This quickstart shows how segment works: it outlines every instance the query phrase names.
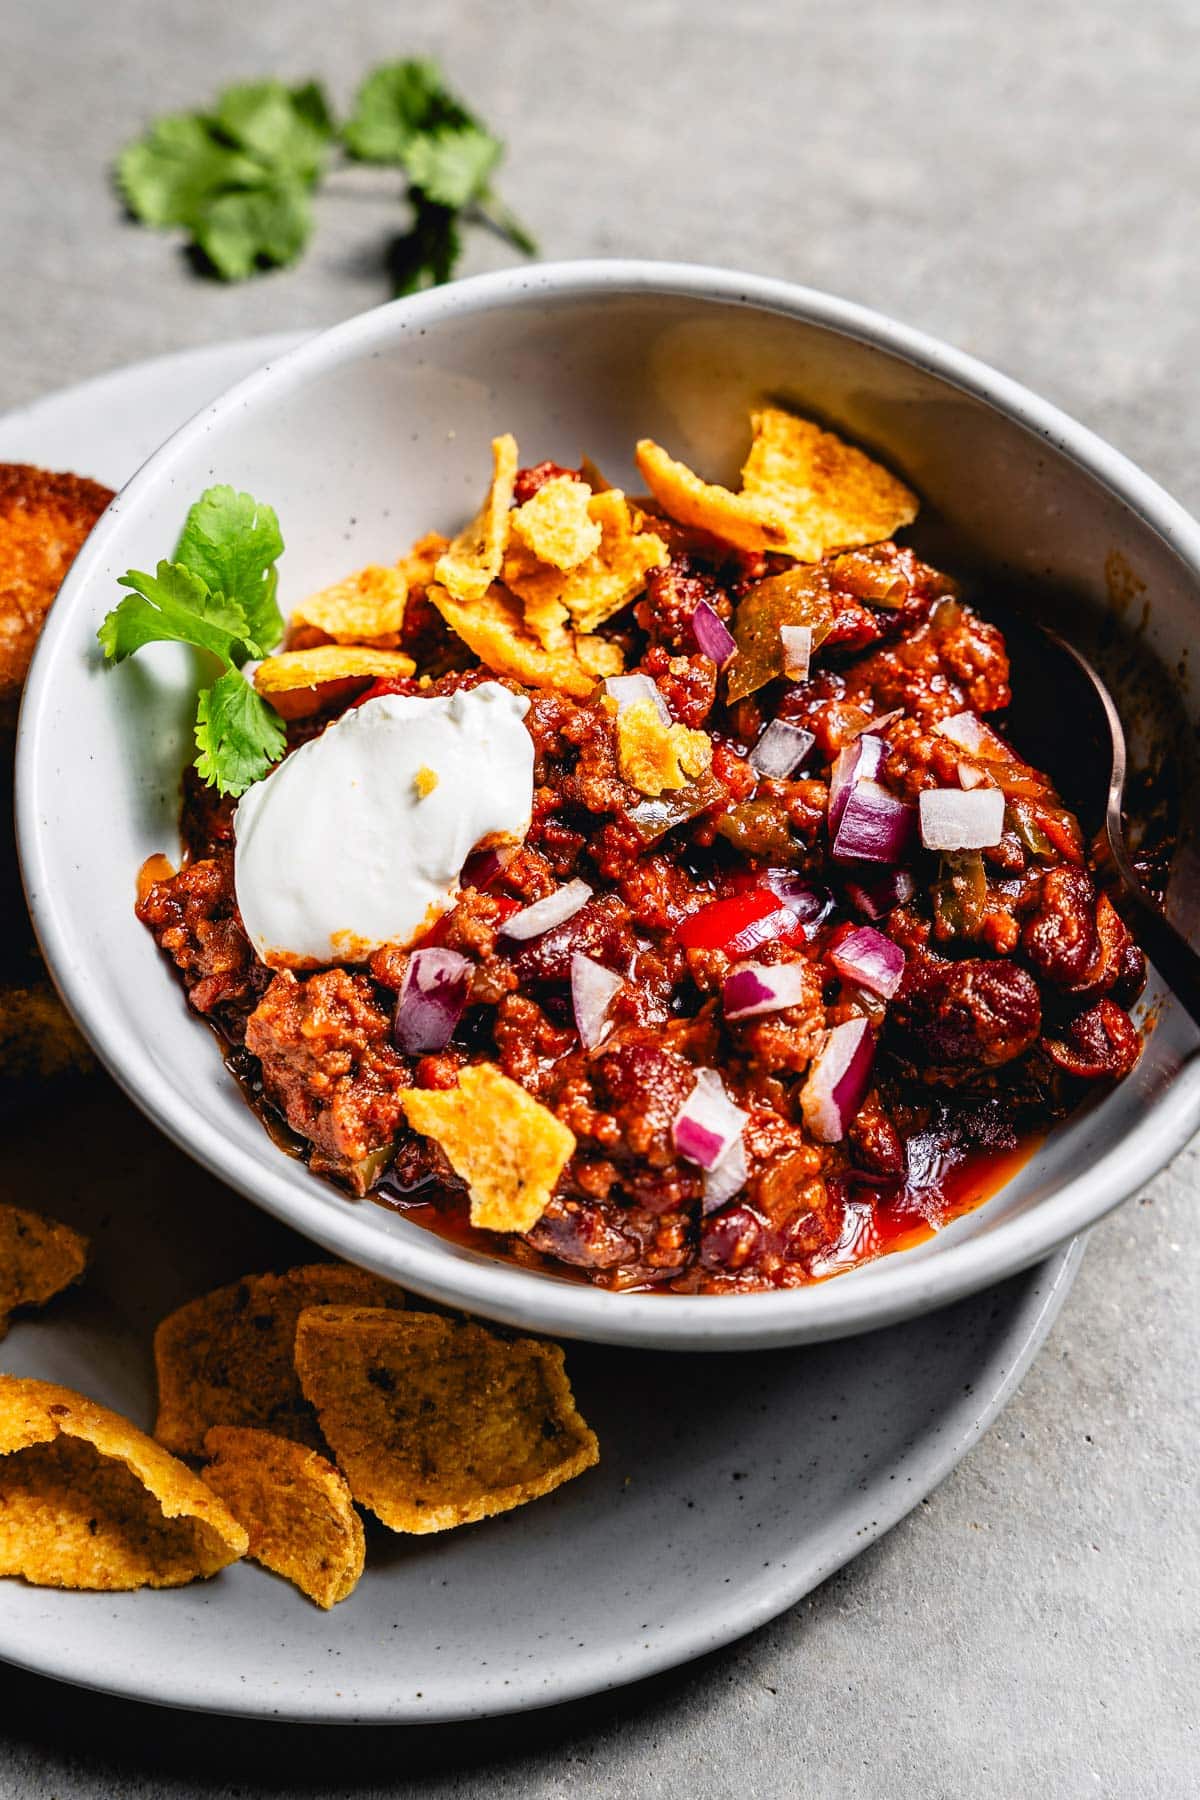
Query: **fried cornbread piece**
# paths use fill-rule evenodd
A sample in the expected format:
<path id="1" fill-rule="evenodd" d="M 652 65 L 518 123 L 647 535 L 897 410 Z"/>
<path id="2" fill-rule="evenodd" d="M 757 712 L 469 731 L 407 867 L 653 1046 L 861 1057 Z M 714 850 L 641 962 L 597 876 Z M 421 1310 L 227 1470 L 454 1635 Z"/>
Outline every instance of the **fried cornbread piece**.
<path id="1" fill-rule="evenodd" d="M 742 490 L 737 493 L 706 481 L 651 440 L 640 440 L 636 453 L 638 467 L 663 511 L 683 525 L 701 528 L 747 551 L 781 551 L 813 564 L 829 551 L 883 541 L 917 516 L 917 497 L 893 475 L 854 446 L 810 421 L 773 407 L 752 413 L 753 443 L 742 469 Z"/>
<path id="2" fill-rule="evenodd" d="M 53 1383 L 0 1374 L 0 1575 L 18 1575 L 34 1585 L 76 1589 L 116 1590 L 176 1586 L 214 1574 L 246 1553 L 249 1538 L 218 1496 L 191 1471 L 124 1418 L 84 1396 Z"/>
<path id="3" fill-rule="evenodd" d="M 393 1530 L 421 1534 L 448 1529 L 511 1509 L 543 1495 L 599 1461 L 598 1442 L 576 1408 L 559 1346 L 528 1339 L 510 1340 L 478 1324 L 432 1315 L 347 1306 L 316 1307 L 301 1314 L 296 1337 L 296 1365 L 302 1385 L 353 1494 Z"/>
<path id="4" fill-rule="evenodd" d="M 309 717 L 338 700 L 343 701 L 364 690 L 374 681 L 384 677 L 409 677 L 415 672 L 414 660 L 399 650 L 327 643 L 311 648 L 280 651 L 259 663 L 254 673 L 254 685 L 286 720 Z"/>
<path id="5" fill-rule="evenodd" d="M 0 980 L 0 1076 L 44 1080 L 73 1070 L 87 1073 L 95 1067 L 92 1054 L 58 998 L 48 978 L 11 985 Z"/>
<path id="6" fill-rule="evenodd" d="M 712 742 L 704 732 L 691 730 L 677 723 L 666 726 L 653 700 L 640 700 L 622 710 L 617 719 L 617 741 L 618 763 L 623 779 L 647 796 L 657 797 L 665 791 L 683 788 L 689 779 L 705 772 L 712 762 Z"/>
<path id="7" fill-rule="evenodd" d="M 500 573 L 504 551 L 508 541 L 511 508 L 518 465 L 517 442 L 509 433 L 492 440 L 493 475 L 480 512 L 454 539 L 436 565 L 436 579 L 459 603 L 481 600 Z"/>
<path id="8" fill-rule="evenodd" d="M 584 699 L 592 692 L 597 676 L 620 673 L 624 665 L 620 646 L 594 636 L 563 634 L 563 642 L 550 652 L 527 627 L 521 603 L 497 584 L 480 599 L 469 604 L 456 601 L 448 591 L 434 583 L 428 597 L 450 627 L 492 672 L 534 687 L 557 690 Z"/>
<path id="9" fill-rule="evenodd" d="M 88 1241 L 70 1228 L 34 1212 L 10 1205 L 0 1205 L 0 1339 L 6 1334 L 11 1313 L 19 1307 L 42 1305 L 81 1277 L 87 1261 Z"/>
<path id="10" fill-rule="evenodd" d="M 408 585 L 401 569 L 369 564 L 352 575 L 308 597 L 292 613 L 288 636 L 288 648 L 311 648 L 330 643 L 392 649 L 399 644 L 403 624 Z"/>
<path id="11" fill-rule="evenodd" d="M 534 496 L 510 514 L 510 531 L 535 562 L 563 571 L 574 569 L 600 546 L 602 528 L 589 514 L 590 489 L 573 477 L 555 477 L 542 485 Z"/>
<path id="12" fill-rule="evenodd" d="M 563 1168 L 575 1149 L 575 1136 L 541 1103 L 492 1064 L 479 1063 L 461 1069 L 457 1086 L 447 1090 L 407 1090 L 399 1096 L 410 1126 L 439 1143 L 455 1171 L 469 1186 L 472 1225 L 490 1231 L 523 1232 L 532 1228 L 544 1211 Z"/>
<path id="13" fill-rule="evenodd" d="M 578 633 L 590 634 L 644 591 L 649 571 L 668 562 L 668 547 L 618 488 L 591 495 L 585 485 L 576 481 L 549 482 L 514 518 L 513 533 L 518 542 L 504 561 L 503 582 L 524 602 L 526 625 L 538 634 L 540 621 L 569 621 Z M 577 541 L 559 552 L 557 564 L 546 554 L 553 548 L 549 533 L 528 533 L 518 539 L 516 519 L 521 515 L 545 504 L 544 497 L 569 493 L 575 513 L 583 499 L 583 514 L 596 539 Z M 582 549 L 583 554 L 570 563 L 567 559 Z"/>
<path id="14" fill-rule="evenodd" d="M 9 711 L 15 717 L 15 706 L 45 617 L 60 585 L 94 524 L 113 497 L 113 491 L 96 482 L 70 473 L 51 472 L 31 465 L 0 463 L 0 716 Z"/>
<path id="15" fill-rule="evenodd" d="M 323 1446 L 315 1418 L 302 1396 L 292 1363 L 296 1319 L 305 1307 L 344 1302 L 383 1308 L 404 1306 L 404 1295 L 390 1283 L 350 1265 L 329 1263 L 300 1266 L 282 1274 L 251 1275 L 188 1302 L 160 1322 L 155 1335 L 159 1404 L 155 1435 L 163 1445 L 181 1455 L 203 1455 L 206 1432 L 218 1424 L 262 1428 L 317 1449 Z"/>
<path id="16" fill-rule="evenodd" d="M 290 1581 L 319 1606 L 328 1609 L 350 1595 L 364 1569 L 365 1546 L 363 1527 L 345 1479 L 324 1456 L 291 1440 L 250 1428 L 215 1427 L 206 1434 L 206 1451 L 212 1459 L 203 1471 L 203 1480 L 220 1496 L 249 1535 L 248 1557 Z"/>

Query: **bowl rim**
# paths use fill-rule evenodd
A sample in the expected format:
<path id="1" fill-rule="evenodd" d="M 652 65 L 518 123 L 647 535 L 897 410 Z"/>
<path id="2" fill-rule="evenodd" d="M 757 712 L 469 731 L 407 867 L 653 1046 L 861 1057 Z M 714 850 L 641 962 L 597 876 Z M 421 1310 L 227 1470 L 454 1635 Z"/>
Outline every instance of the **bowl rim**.
<path id="1" fill-rule="evenodd" d="M 1046 441 L 1133 511 L 1161 538 L 1200 587 L 1200 525 L 1137 466 L 1049 402 L 964 352 L 854 302 L 776 279 L 694 264 L 612 259 L 545 264 L 481 275 L 375 308 L 315 335 L 236 384 L 180 427 L 136 472 L 104 514 L 68 575 L 35 652 L 18 723 L 15 797 L 18 849 L 27 900 L 47 966 L 68 1009 L 117 1083 L 169 1138 L 218 1177 L 329 1251 L 384 1274 L 429 1298 L 523 1327 L 602 1342 L 677 1350 L 759 1348 L 855 1334 L 941 1306 L 1020 1271 L 1095 1222 L 1157 1173 L 1200 1126 L 1200 1058 L 1190 1054 L 1132 1133 L 1042 1201 L 974 1238 L 925 1256 L 891 1255 L 830 1281 L 796 1289 L 740 1295 L 617 1294 L 501 1261 L 469 1258 L 414 1223 L 411 1237 L 375 1230 L 371 1206 L 334 1207 L 305 1185 L 317 1179 L 280 1154 L 265 1131 L 255 1153 L 223 1139 L 161 1075 L 146 1044 L 107 1014 L 84 959 L 73 952 L 72 907 L 47 879 L 45 848 L 36 821 L 53 742 L 44 729 L 56 658 L 77 646 L 76 615 L 126 502 L 163 479 L 213 419 L 254 406 L 263 393 L 447 319 L 525 305 L 531 300 L 582 301 L 642 294 L 733 304 L 794 319 L 871 346 L 940 378 Z"/>

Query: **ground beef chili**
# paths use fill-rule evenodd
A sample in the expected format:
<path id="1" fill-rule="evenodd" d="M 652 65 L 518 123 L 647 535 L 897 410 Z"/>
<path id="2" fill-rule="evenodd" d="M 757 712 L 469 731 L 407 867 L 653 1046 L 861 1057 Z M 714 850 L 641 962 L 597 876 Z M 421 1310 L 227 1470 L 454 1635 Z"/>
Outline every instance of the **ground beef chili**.
<path id="1" fill-rule="evenodd" d="M 231 810 L 192 780 L 185 790 L 182 870 L 147 882 L 137 910 L 179 972 L 191 1005 L 219 1029 L 248 1092 L 320 1172 L 471 1242 L 464 1190 L 436 1143 L 407 1129 L 399 1096 L 408 1087 L 451 1088 L 467 1061 L 491 1060 L 570 1126 L 577 1147 L 541 1220 L 521 1239 L 487 1239 L 488 1249 L 611 1287 L 713 1292 L 800 1285 L 917 1238 L 995 1189 L 1041 1132 L 1092 1085 L 1127 1074 L 1141 1046 L 1127 1010 L 1144 982 L 1144 960 L 1097 882 L 1077 826 L 1048 781 L 994 735 L 982 760 L 936 727 L 967 712 L 1002 734 L 1010 680 L 1004 639 L 942 576 L 893 543 L 824 559 L 817 580 L 832 623 L 805 682 L 774 681 L 728 706 L 715 663 L 699 652 L 690 621 L 701 601 L 727 622 L 754 584 L 786 566 L 778 557 L 747 556 L 661 520 L 672 561 L 651 573 L 641 598 L 606 628 L 659 691 L 674 721 L 712 737 L 712 767 L 680 793 L 649 802 L 620 775 L 612 705 L 533 690 L 526 722 L 535 746 L 533 821 L 524 846 L 506 864 L 485 855 L 468 864 L 459 900 L 427 939 L 462 952 L 474 965 L 468 1008 L 444 1053 L 409 1059 L 394 1047 L 390 1025 L 408 954 L 384 949 L 363 968 L 274 974 L 258 961 L 242 929 L 234 896 Z M 918 849 L 904 873 L 832 861 L 827 820 L 834 760 L 865 728 L 886 740 L 878 781 L 912 805 L 926 788 L 999 784 L 1006 800 L 1003 838 L 984 852 L 942 859 Z M 746 1183 L 734 1197 L 706 1211 L 703 1172 L 677 1152 L 672 1127 L 701 1067 L 715 1068 L 745 1115 Z M 840 1143 L 816 1142 L 802 1121 L 799 1090 L 831 1026 L 866 1017 L 879 1042 L 870 1086 Z M 721 984 L 750 948 L 762 965 L 800 964 L 794 1004 L 733 1023 L 722 1017 Z M 830 954 L 868 919 L 905 952 L 899 991 L 885 1001 L 839 977 Z M 606 1040 L 589 1055 L 574 1030 L 568 974 L 576 950 L 624 975 Z M 481 680 L 420 596 L 413 611 L 436 679 L 387 681 L 369 692 L 445 693 Z M 504 919 L 577 877 L 594 895 L 572 918 L 530 941 L 503 937 Z M 813 733 L 812 753 L 790 778 L 761 778 L 749 755 L 764 724 L 775 717 Z M 567 471 L 545 463 L 519 473 L 518 504 Z M 777 898 L 786 882 L 807 884 L 811 900 L 791 911 Z"/>

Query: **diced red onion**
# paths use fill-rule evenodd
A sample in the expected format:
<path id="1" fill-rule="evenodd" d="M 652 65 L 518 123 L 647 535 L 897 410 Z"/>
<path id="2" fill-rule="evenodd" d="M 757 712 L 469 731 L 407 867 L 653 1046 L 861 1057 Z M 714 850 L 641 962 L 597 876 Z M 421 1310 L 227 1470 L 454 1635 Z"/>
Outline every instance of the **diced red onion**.
<path id="1" fill-rule="evenodd" d="M 607 1015 L 613 999 L 623 985 L 622 978 L 591 957 L 577 951 L 571 957 L 571 997 L 576 1026 L 583 1047 L 588 1050 L 596 1048 L 610 1029 Z"/>
<path id="2" fill-rule="evenodd" d="M 714 1169 L 705 1172 L 703 1186 L 702 1215 L 706 1216 L 722 1206 L 745 1186 L 749 1176 L 748 1160 L 743 1137 L 739 1136 Z"/>
<path id="3" fill-rule="evenodd" d="M 818 1141 L 829 1143 L 840 1142 L 867 1092 L 875 1051 L 874 1036 L 866 1019 L 853 1019 L 833 1027 L 811 1068 L 801 1093 L 801 1110 L 807 1128 Z"/>
<path id="4" fill-rule="evenodd" d="M 806 936 L 811 936 L 833 908 L 834 902 L 832 894 L 826 889 L 817 887 L 788 869 L 769 868 L 760 876 L 761 885 L 768 887 L 793 914 L 799 924 L 806 928 Z"/>
<path id="5" fill-rule="evenodd" d="M 407 1055 L 429 1054 L 443 1050 L 449 1042 L 467 1004 L 473 966 L 468 958 L 456 951 L 440 947 L 428 947 L 414 952 L 409 960 L 398 998 L 393 1023 L 393 1040 L 397 1048 Z"/>
<path id="6" fill-rule="evenodd" d="M 574 879 L 549 896 L 526 907 L 508 918 L 499 928 L 501 934 L 523 941 L 535 937 L 565 922 L 581 909 L 591 897 L 593 890 L 585 881 Z"/>
<path id="7" fill-rule="evenodd" d="M 783 673 L 790 681 L 799 682 L 807 680 L 811 662 L 813 630 L 811 626 L 782 625 L 779 631 L 782 653 Z"/>
<path id="8" fill-rule="evenodd" d="M 854 906 L 872 920 L 878 920 L 887 916 L 899 906 L 908 903 L 915 891 L 915 883 L 911 874 L 904 868 L 888 868 L 864 880 L 847 880 L 845 893 Z"/>
<path id="9" fill-rule="evenodd" d="M 926 849 L 942 851 L 978 850 L 994 846 L 1000 842 L 1004 826 L 1005 798 L 1000 789 L 988 786 L 970 791 L 958 789 L 935 789 L 923 791 L 919 797 L 920 829 L 922 841 Z"/>
<path id="10" fill-rule="evenodd" d="M 625 711 L 628 707 L 641 701 L 648 700 L 654 704 L 664 724 L 669 726 L 672 722 L 672 717 L 666 702 L 656 683 L 644 673 L 637 672 L 631 674 L 605 678 L 604 685 L 607 692 L 616 702 L 619 714 Z"/>
<path id="11" fill-rule="evenodd" d="M 507 844 L 502 847 L 472 852 L 462 869 L 462 885 L 483 889 L 488 887 L 515 853 L 516 845 Z"/>
<path id="12" fill-rule="evenodd" d="M 722 991 L 722 1005 L 726 1019 L 735 1020 L 777 1011 L 799 1003 L 804 999 L 807 987 L 805 966 L 799 962 L 770 965 L 747 961 L 739 965 L 724 981 Z"/>
<path id="13" fill-rule="evenodd" d="M 889 864 L 901 862 L 911 846 L 915 816 L 914 810 L 872 779 L 856 781 L 845 801 L 831 851 L 832 859 L 838 862 L 862 861 Z"/>
<path id="14" fill-rule="evenodd" d="M 842 977 L 886 999 L 890 999 L 897 991 L 904 975 L 905 952 L 889 938 L 871 926 L 863 926 L 849 934 L 830 953 L 830 961 Z"/>
<path id="15" fill-rule="evenodd" d="M 673 1140 L 680 1155 L 707 1170 L 714 1170 L 741 1135 L 748 1115 L 730 1101 L 718 1073 L 710 1069 L 700 1069 L 691 1093 L 673 1122 Z"/>
<path id="16" fill-rule="evenodd" d="M 723 621 L 708 602 L 701 600 L 694 609 L 690 618 L 690 627 L 697 649 L 716 663 L 720 670 L 738 653 L 736 640 Z"/>
<path id="17" fill-rule="evenodd" d="M 965 790 L 974 790 L 981 787 L 994 785 L 985 772 L 967 763 L 959 762 L 957 766 L 957 772 L 961 788 Z"/>
<path id="18" fill-rule="evenodd" d="M 777 719 L 769 723 L 749 753 L 749 762 L 759 775 L 769 779 L 783 779 L 789 776 L 808 754 L 816 740 L 811 732 Z"/>
<path id="19" fill-rule="evenodd" d="M 969 754 L 982 756 L 986 760 L 1012 760 L 1012 753 L 1002 738 L 973 712 L 965 711 L 938 721 L 932 729 Z"/>
<path id="20" fill-rule="evenodd" d="M 865 731 L 840 751 L 832 766 L 828 805 L 828 822 L 831 836 L 836 834 L 845 805 L 856 782 L 875 778 L 889 749 L 886 741 Z"/>
<path id="21" fill-rule="evenodd" d="M 881 733 L 886 727 L 904 716 L 904 709 L 900 706 L 872 719 L 867 729 L 874 734 Z"/>

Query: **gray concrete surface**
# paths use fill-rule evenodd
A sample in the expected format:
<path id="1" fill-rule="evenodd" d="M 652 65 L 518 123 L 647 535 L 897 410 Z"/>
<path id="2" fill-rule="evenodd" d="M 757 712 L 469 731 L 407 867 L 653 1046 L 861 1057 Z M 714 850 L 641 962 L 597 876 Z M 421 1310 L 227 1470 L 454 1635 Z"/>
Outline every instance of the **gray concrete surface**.
<path id="1" fill-rule="evenodd" d="M 124 224 L 104 182 L 110 156 L 149 113 L 196 104 L 228 78 L 321 72 L 344 99 L 362 69 L 389 55 L 434 50 L 512 147 L 502 186 L 554 257 L 629 252 L 740 265 L 831 288 L 945 336 L 1033 385 L 1112 439 L 1194 508 L 1200 505 L 1200 111 L 1195 104 L 1200 16 L 1191 0 L 1009 0 L 1009 4 L 678 0 L 450 0 L 422 10 L 361 0 L 156 0 L 5 0 L 0 68 L 0 406 L 149 353 L 253 331 L 334 321 L 385 296 L 375 253 L 394 214 L 387 175 L 354 174 L 321 201 L 319 239 L 301 268 L 235 289 L 198 283 L 168 243 Z M 507 1724 L 414 1734 L 321 1734 L 154 1714 L 0 1670 L 0 1795 L 16 1800 L 293 1795 L 836 1797 L 1185 1796 L 1200 1792 L 1197 1481 L 1200 1461 L 1196 1151 L 1098 1230 L 1068 1308 L 1014 1405 L 950 1480 L 901 1527 L 788 1616 L 709 1661 L 621 1696 Z M 472 244 L 471 269 L 505 257 L 486 238 Z"/>

